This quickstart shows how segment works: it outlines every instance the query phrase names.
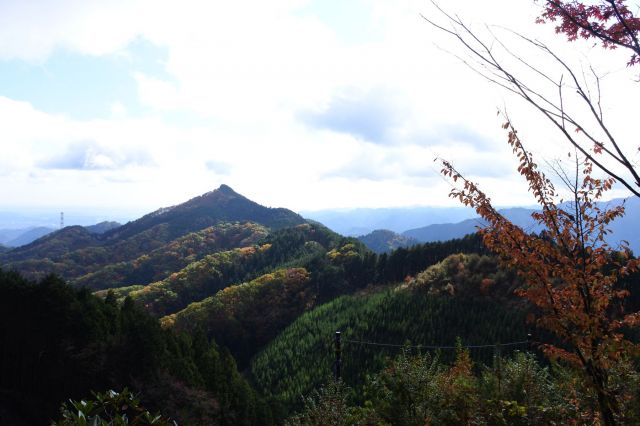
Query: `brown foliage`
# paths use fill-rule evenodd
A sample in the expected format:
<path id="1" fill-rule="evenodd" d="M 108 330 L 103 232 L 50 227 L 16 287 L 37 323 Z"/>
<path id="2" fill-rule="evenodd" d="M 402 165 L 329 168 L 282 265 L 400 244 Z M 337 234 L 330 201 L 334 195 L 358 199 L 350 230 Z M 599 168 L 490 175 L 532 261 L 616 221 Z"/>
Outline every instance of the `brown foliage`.
<path id="1" fill-rule="evenodd" d="M 525 283 L 517 292 L 538 307 L 540 313 L 536 319 L 538 325 L 554 333 L 562 341 L 562 345 L 546 344 L 541 347 L 549 357 L 565 361 L 579 368 L 598 397 L 601 413 L 605 424 L 614 424 L 619 412 L 616 396 L 610 391 L 608 370 L 632 351 L 637 351 L 638 345 L 626 339 L 622 330 L 637 326 L 640 320 L 640 312 L 624 312 L 622 301 L 629 293 L 618 284 L 621 278 L 637 270 L 640 265 L 625 246 L 618 252 L 606 243 L 607 224 L 624 214 L 624 207 L 603 208 L 597 202 L 613 186 L 613 178 L 599 179 L 592 177 L 592 164 L 586 160 L 581 167 L 581 183 L 576 175 L 576 184 L 573 188 L 573 200 L 567 204 L 560 204 L 553 184 L 538 168 L 530 153 L 524 147 L 513 125 L 508 120 L 503 126 L 508 132 L 508 142 L 519 161 L 518 171 L 528 182 L 530 190 L 542 209 L 532 217 L 546 229 L 540 236 L 529 234 L 503 217 L 491 204 L 491 200 L 472 182 L 463 177 L 449 162 L 443 161 L 442 174 L 462 183 L 462 188 L 452 189 L 450 196 L 475 209 L 489 224 L 482 232 L 485 244 L 499 256 L 503 265 L 516 270 Z"/>

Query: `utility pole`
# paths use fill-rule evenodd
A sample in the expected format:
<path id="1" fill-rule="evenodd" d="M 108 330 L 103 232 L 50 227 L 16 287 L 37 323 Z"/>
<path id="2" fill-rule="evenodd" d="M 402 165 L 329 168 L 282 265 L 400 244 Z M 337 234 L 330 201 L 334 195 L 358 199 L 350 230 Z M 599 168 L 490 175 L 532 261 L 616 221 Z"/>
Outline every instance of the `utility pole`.
<path id="1" fill-rule="evenodd" d="M 336 330 L 335 335 L 335 381 L 339 381 L 341 377 L 341 332 Z"/>
<path id="2" fill-rule="evenodd" d="M 64 227 L 64 212 L 60 212 L 60 229 L 63 229 Z"/>

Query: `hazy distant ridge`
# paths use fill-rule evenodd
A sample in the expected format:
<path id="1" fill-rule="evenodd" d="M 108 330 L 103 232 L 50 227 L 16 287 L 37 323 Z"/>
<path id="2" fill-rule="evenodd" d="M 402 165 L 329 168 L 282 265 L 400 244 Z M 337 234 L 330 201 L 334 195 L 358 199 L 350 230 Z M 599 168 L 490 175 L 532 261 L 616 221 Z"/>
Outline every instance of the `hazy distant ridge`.
<path id="1" fill-rule="evenodd" d="M 440 223 L 456 222 L 471 218 L 476 215 L 472 209 L 460 207 L 440 207 L 420 206 L 418 207 L 381 208 L 361 208 L 346 210 L 334 210 L 302 211 L 301 214 L 305 217 L 320 222 L 334 231 L 346 236 L 355 236 L 367 234 L 375 230 L 389 230 L 397 233 L 401 233 L 409 229 Z"/>
<path id="2" fill-rule="evenodd" d="M 607 239 L 610 244 L 615 247 L 623 240 L 628 241 L 630 247 L 636 255 L 640 254 L 640 224 L 637 219 L 640 215 L 640 199 L 636 197 L 629 197 L 625 203 L 625 215 L 611 223 L 609 227 L 611 231 Z M 476 218 L 454 223 L 435 224 L 408 230 L 402 233 L 403 236 L 414 238 L 421 242 L 445 241 L 455 238 L 460 238 L 475 231 L 480 227 L 486 226 L 486 222 L 477 216 Z M 538 232 L 542 229 L 530 216 L 536 210 L 521 208 L 511 208 L 499 210 L 504 216 L 515 224 L 531 232 Z M 604 204 L 615 205 L 622 203 L 623 199 L 616 199 Z"/>
<path id="3" fill-rule="evenodd" d="M 371 250 L 377 253 L 387 253 L 402 247 L 408 247 L 421 243 L 417 239 L 407 236 L 398 234 L 389 230 L 376 230 L 368 234 L 356 237 Z"/>

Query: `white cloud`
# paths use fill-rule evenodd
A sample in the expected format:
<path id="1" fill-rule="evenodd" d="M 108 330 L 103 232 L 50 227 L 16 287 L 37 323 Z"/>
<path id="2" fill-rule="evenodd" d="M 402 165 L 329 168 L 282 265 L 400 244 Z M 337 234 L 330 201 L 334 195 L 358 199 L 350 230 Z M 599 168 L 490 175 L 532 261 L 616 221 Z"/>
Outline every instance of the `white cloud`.
<path id="1" fill-rule="evenodd" d="M 90 140 L 87 140 L 70 143 L 63 152 L 58 152 L 36 164 L 37 166 L 45 169 L 64 170 L 120 170 L 127 167 L 136 166 L 148 166 L 154 164 L 148 152 L 128 146 L 115 149 L 113 147 L 105 146 Z"/>
<path id="2" fill-rule="evenodd" d="M 90 55 L 103 55 L 122 49 L 140 32 L 139 23 L 145 11 L 142 2 L 131 2 L 127 0 L 112 0 L 107 2 L 80 0 L 36 0 L 32 1 L 8 1 L 0 2 L 0 58 L 9 59 L 15 58 L 35 62 L 42 62 L 57 48 L 64 48 Z"/>
<path id="3" fill-rule="evenodd" d="M 367 37 L 347 37 L 329 20 L 304 12 L 311 1 L 294 0 L 221 2 L 189 0 L 181 2 L 145 0 L 116 1 L 62 0 L 56 2 L 0 2 L 0 58 L 42 62 L 62 48 L 88 55 L 122 54 L 132 41 L 140 37 L 167 50 L 163 76 L 132 69 L 144 115 L 131 116 L 133 108 L 119 102 L 112 102 L 110 119 L 79 121 L 38 111 L 28 103 L 0 97 L 0 139 L 7 156 L 0 157 L 0 174 L 11 180 L 1 180 L 1 197 L 18 200 L 30 193 L 33 199 L 46 200 L 53 187 L 65 188 L 68 198 L 90 203 L 148 204 L 149 208 L 176 203 L 224 183 L 264 204 L 306 208 L 450 203 L 447 184 L 440 179 L 432 158 L 439 156 L 455 161 L 461 170 L 482 181 L 493 196 L 516 204 L 523 186 L 511 173 L 513 161 L 494 109 L 506 103 L 526 138 L 545 156 L 552 157 L 567 150 L 562 141 L 511 98 L 474 75 L 454 58 L 435 47 L 453 48 L 448 39 L 428 25 L 419 14 L 429 2 L 374 0 L 360 2 L 372 12 L 354 19 L 369 20 Z M 521 2 L 480 2 L 453 0 L 443 5 L 465 16 L 474 16 L 474 25 L 499 21 L 527 31 L 547 28 L 533 25 L 536 9 L 523 8 Z M 196 127 L 179 122 L 184 117 L 198 117 Z M 79 141 L 92 141 L 80 147 L 72 146 Z M 386 142 L 376 146 L 365 141 Z"/>
<path id="4" fill-rule="evenodd" d="M 137 72 L 135 75 L 138 87 L 138 97 L 143 104 L 159 110 L 165 110 L 169 111 L 179 109 L 183 107 L 178 90 L 172 83 Z"/>
<path id="5" fill-rule="evenodd" d="M 121 118 L 125 116 L 126 116 L 127 110 L 126 106 L 122 103 L 118 101 L 111 103 L 111 115 L 116 118 Z"/>

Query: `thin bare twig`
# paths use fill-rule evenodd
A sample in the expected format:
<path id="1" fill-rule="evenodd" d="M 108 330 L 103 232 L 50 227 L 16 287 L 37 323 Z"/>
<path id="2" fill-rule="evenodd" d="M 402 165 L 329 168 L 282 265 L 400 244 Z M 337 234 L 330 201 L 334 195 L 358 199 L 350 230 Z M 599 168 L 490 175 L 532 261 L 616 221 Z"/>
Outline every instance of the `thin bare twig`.
<path id="1" fill-rule="evenodd" d="M 543 52 L 555 61 L 564 71 L 557 82 L 541 69 L 536 67 L 508 47 L 490 28 L 486 27 L 491 37 L 491 43 L 487 43 L 458 17 L 448 13 L 437 4 L 434 0 L 430 1 L 446 20 L 447 25 L 441 24 L 422 14 L 423 19 L 436 28 L 455 38 L 467 51 L 472 61 L 458 55 L 454 55 L 473 71 L 487 80 L 522 98 L 541 113 L 558 128 L 570 144 L 598 168 L 612 177 L 635 195 L 640 196 L 640 177 L 635 164 L 630 161 L 604 120 L 601 103 L 602 97 L 600 78 L 591 65 L 590 69 L 594 78 L 596 98 L 592 95 L 590 86 L 583 69 L 581 81 L 571 67 L 545 44 L 516 32 L 507 29 L 510 33 Z M 530 86 L 502 65 L 495 52 L 496 45 L 512 58 L 555 87 L 559 95 L 559 101 L 556 103 L 534 87 Z M 594 120 L 596 126 L 605 137 L 604 141 L 592 134 L 588 126 L 571 116 L 565 107 L 564 92 L 564 73 L 569 76 L 578 97 L 586 106 Z M 620 173 L 615 171 L 592 153 L 585 145 L 586 140 L 591 143 L 596 152 L 600 152 L 618 164 L 632 176 L 633 183 Z M 567 125 L 572 125 L 586 139 L 580 142 Z"/>

